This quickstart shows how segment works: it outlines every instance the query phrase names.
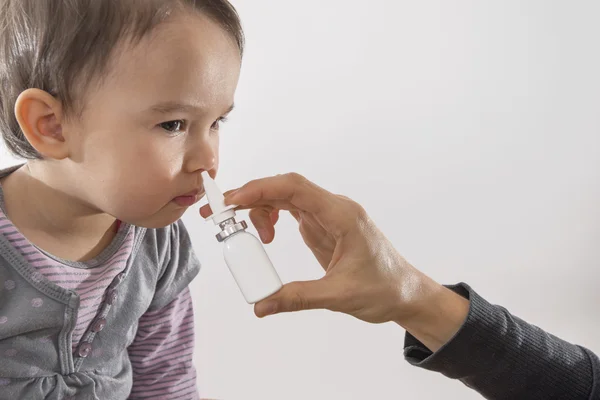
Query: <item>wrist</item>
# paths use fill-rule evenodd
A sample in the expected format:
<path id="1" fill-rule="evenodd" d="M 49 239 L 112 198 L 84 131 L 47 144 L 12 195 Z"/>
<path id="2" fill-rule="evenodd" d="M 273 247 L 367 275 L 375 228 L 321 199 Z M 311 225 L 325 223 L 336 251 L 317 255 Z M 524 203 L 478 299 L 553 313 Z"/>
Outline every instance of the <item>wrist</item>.
<path id="1" fill-rule="evenodd" d="M 435 352 L 454 337 L 464 323 L 469 312 L 470 304 L 468 300 L 457 294 L 426 276 L 422 274 L 413 293 L 399 306 L 405 310 L 395 321 L 430 350 Z"/>

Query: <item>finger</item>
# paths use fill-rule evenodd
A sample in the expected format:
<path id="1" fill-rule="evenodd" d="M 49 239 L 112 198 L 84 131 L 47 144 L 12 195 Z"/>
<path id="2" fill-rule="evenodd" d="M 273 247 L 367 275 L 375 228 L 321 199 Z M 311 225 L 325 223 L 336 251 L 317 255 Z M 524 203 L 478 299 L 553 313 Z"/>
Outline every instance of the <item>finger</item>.
<path id="1" fill-rule="evenodd" d="M 300 213 L 296 211 L 290 211 L 290 213 L 296 220 L 296 221 L 300 222 Z"/>
<path id="2" fill-rule="evenodd" d="M 223 193 L 224 197 L 230 196 L 238 190 L 239 189 L 232 189 L 230 190 L 229 190 Z"/>
<path id="3" fill-rule="evenodd" d="M 278 222 L 279 218 L 279 210 L 275 209 L 273 211 L 272 209 L 270 216 L 272 224 L 274 225 Z"/>
<path id="4" fill-rule="evenodd" d="M 211 209 L 209 204 L 206 204 L 200 208 L 200 213 L 203 218 L 206 218 L 212 215 L 212 209 Z M 227 191 L 223 193 L 224 197 L 227 196 L 231 196 L 233 193 L 237 191 L 237 189 L 233 189 Z"/>
<path id="5" fill-rule="evenodd" d="M 263 208 L 255 208 L 250 211 L 249 215 L 252 222 L 258 232 L 262 242 L 265 243 L 270 243 L 274 238 L 274 227 L 271 218 L 271 209 Z"/>
<path id="6" fill-rule="evenodd" d="M 235 210 L 248 210 L 253 208 L 266 207 L 275 209 L 280 210 L 292 211 L 293 210 L 301 210 L 288 201 L 284 200 L 259 200 L 259 201 L 246 205 L 236 205 Z"/>
<path id="7" fill-rule="evenodd" d="M 286 312 L 292 312 L 313 309 L 327 308 L 336 300 L 332 290 L 328 286 L 328 281 L 324 278 L 319 280 L 294 282 L 284 285 L 282 289 L 273 295 L 255 304 L 255 314 L 261 318 L 269 315 Z"/>
<path id="8" fill-rule="evenodd" d="M 206 219 L 207 218 L 211 216 L 213 212 L 209 204 L 205 204 L 207 205 L 202 206 L 199 211 L 201 216 Z"/>
<path id="9" fill-rule="evenodd" d="M 323 209 L 330 208 L 336 196 L 297 174 L 293 173 L 255 180 L 248 183 L 225 198 L 226 204 L 235 204 L 241 206 L 249 206 L 261 202 L 261 204 L 272 204 L 274 208 L 279 208 L 288 209 L 292 206 L 301 210 L 310 212 L 316 214 L 320 213 Z M 289 205 L 285 208 L 281 207 L 281 203 Z M 276 202 L 279 206 L 275 207 Z"/>

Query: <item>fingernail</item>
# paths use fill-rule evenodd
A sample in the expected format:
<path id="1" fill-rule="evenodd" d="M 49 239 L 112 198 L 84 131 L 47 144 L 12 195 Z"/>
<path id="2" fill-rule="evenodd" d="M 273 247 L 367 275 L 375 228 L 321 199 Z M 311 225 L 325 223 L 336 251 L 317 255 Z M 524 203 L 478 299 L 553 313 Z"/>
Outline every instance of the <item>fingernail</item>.
<path id="1" fill-rule="evenodd" d="M 270 302 L 264 305 L 264 316 L 268 316 L 276 313 L 277 309 L 277 304 L 274 302 Z"/>
<path id="2" fill-rule="evenodd" d="M 236 190 L 228 194 L 225 198 L 225 203 L 228 205 L 233 204 L 232 200 L 235 196 L 237 194 L 238 190 Z"/>
<path id="3" fill-rule="evenodd" d="M 263 229 L 257 229 L 257 231 L 259 235 L 262 242 L 265 242 L 266 240 L 267 235 L 267 231 Z"/>

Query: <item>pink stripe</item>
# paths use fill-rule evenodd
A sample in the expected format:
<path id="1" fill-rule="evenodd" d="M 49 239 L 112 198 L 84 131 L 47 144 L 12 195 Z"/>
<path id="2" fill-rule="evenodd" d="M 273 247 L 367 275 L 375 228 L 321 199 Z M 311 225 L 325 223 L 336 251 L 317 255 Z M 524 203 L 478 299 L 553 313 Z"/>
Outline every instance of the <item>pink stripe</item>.
<path id="1" fill-rule="evenodd" d="M 182 374 L 167 380 L 163 378 L 159 381 L 153 378 L 152 383 L 145 383 L 143 387 L 145 389 L 149 392 L 152 390 L 158 390 L 168 388 L 173 390 L 173 383 L 179 382 L 179 384 L 183 383 L 182 380 Z M 190 375 L 195 375 L 192 367 L 185 371 Z M 132 393 L 140 391 L 132 390 Z"/>
<path id="2" fill-rule="evenodd" d="M 137 358 L 131 358 L 132 365 L 140 374 L 145 373 L 158 367 L 162 368 L 166 368 L 169 366 L 179 366 L 181 362 L 185 362 L 191 360 L 194 352 L 193 348 L 189 348 L 179 351 L 175 351 L 170 354 L 165 354 L 151 358 L 140 356 Z"/>
<path id="3" fill-rule="evenodd" d="M 135 340 L 128 349 L 134 376 L 132 392 L 133 398 L 164 398 L 175 399 L 183 396 L 197 398 L 196 379 L 196 372 L 193 366 L 192 360 L 195 337 L 193 332 L 194 326 L 192 302 L 189 290 L 187 287 L 178 297 L 165 307 L 145 314 L 140 318 L 138 330 Z"/>
<path id="4" fill-rule="evenodd" d="M 123 270 L 130 255 L 133 242 L 133 236 L 132 231 L 117 251 L 102 265 L 89 269 L 75 268 L 61 263 L 47 256 L 35 248 L 10 222 L 0 210 L 0 233 L 7 237 L 12 245 L 19 250 L 25 259 L 44 276 L 47 280 L 67 289 L 75 290 L 80 297 L 80 311 L 87 310 L 79 314 L 72 335 L 72 342 L 74 349 L 102 304 L 104 293 L 117 274 Z"/>
<path id="5" fill-rule="evenodd" d="M 92 303 L 92 304 L 102 297 L 104 293 L 102 291 L 101 293 L 93 294 L 86 295 L 86 297 L 81 297 L 80 295 L 80 299 L 81 303 L 86 304 Z"/>
<path id="6" fill-rule="evenodd" d="M 154 316 L 150 319 L 146 319 L 142 317 L 139 322 L 139 328 L 149 328 L 155 325 L 160 323 L 165 322 L 165 319 L 172 319 L 176 317 L 183 317 L 182 314 L 185 315 L 188 311 L 185 309 L 174 309 L 169 311 L 171 311 L 173 315 L 171 316 Z"/>
<path id="7" fill-rule="evenodd" d="M 110 261 L 123 256 L 129 256 L 131 248 L 131 243 L 124 243 L 124 245 L 121 250 L 111 257 L 109 260 L 110 263 Z"/>
<path id="8" fill-rule="evenodd" d="M 122 269 L 122 268 L 113 272 L 103 279 L 93 280 L 87 279 L 77 280 L 69 279 L 68 281 L 62 278 L 66 277 L 57 276 L 45 277 L 50 281 L 55 283 L 60 286 L 69 289 L 76 289 L 79 295 L 81 295 L 80 291 L 96 287 L 102 287 L 106 288 L 108 285 L 114 278 Z M 103 285 L 103 281 L 106 281 Z"/>
<path id="9" fill-rule="evenodd" d="M 144 381 L 153 380 L 158 378 L 162 379 L 164 377 L 176 377 L 184 373 L 192 363 L 183 363 L 180 367 L 171 369 L 167 374 L 163 371 L 156 372 L 144 374 L 144 376 L 138 376 L 139 381 Z M 135 369 L 134 371 L 133 370 L 135 376 Z"/>
<path id="10" fill-rule="evenodd" d="M 185 338 L 181 337 L 176 340 L 169 343 L 165 343 L 155 344 L 151 346 L 142 348 L 134 347 L 129 349 L 130 355 L 138 359 L 141 357 L 148 357 L 153 355 L 154 353 L 159 354 L 171 354 L 176 351 L 183 351 L 192 347 L 193 347 L 195 338 L 188 334 Z"/>
<path id="11" fill-rule="evenodd" d="M 132 364 L 135 364 L 136 369 L 141 372 L 147 371 L 149 369 L 153 369 L 157 367 L 157 364 L 163 367 L 163 368 L 168 365 L 177 365 L 181 362 L 184 362 L 193 356 L 193 349 L 188 348 L 183 351 L 176 352 L 172 353 L 156 355 L 153 358 L 147 357 L 142 360 L 131 359 Z"/>
<path id="12" fill-rule="evenodd" d="M 164 308 L 146 313 L 140 320 L 135 340 L 128 349 L 134 376 L 131 398 L 158 399 L 181 399 L 198 398 L 196 386 L 196 372 L 192 362 L 194 343 L 194 325 L 192 301 L 189 289 L 186 288 L 180 295 Z M 48 280 L 66 288 L 75 290 L 80 297 L 80 310 L 72 335 L 73 351 L 76 348 L 81 337 L 95 317 L 104 297 L 106 289 L 115 276 L 125 268 L 134 241 L 131 232 L 119 250 L 102 265 L 89 269 L 80 269 L 64 265 L 44 255 L 28 242 L 0 212 L 0 232 L 9 238 L 10 243 L 22 253 L 26 260 Z"/>
<path id="13" fill-rule="evenodd" d="M 182 336 L 177 339 L 171 340 L 164 340 L 167 338 L 158 338 L 146 339 L 143 343 L 143 345 L 140 345 L 140 348 L 144 347 L 145 348 L 148 346 L 158 346 L 162 344 L 168 344 L 182 340 L 194 335 L 194 331 L 193 327 L 187 330 L 188 335 L 183 335 L 184 331 L 183 333 L 182 331 Z"/>
<path id="14" fill-rule="evenodd" d="M 195 370 L 191 371 L 187 377 L 182 377 L 181 383 L 178 384 L 166 389 L 150 390 L 146 390 L 146 388 L 142 386 L 142 388 L 134 387 L 131 393 L 134 397 L 130 397 L 130 399 L 143 399 L 148 400 L 152 399 L 163 400 L 168 398 L 169 400 L 184 399 L 189 400 L 190 398 L 197 399 L 196 378 Z"/>
<path id="15" fill-rule="evenodd" d="M 172 302 L 164 307 L 164 308 L 157 311 L 146 312 L 140 319 L 140 322 L 146 322 L 155 320 L 157 316 L 160 318 L 165 315 L 167 310 L 170 310 L 177 307 L 183 310 L 187 309 L 188 305 L 186 303 L 185 306 L 187 308 L 182 307 L 182 303 L 186 302 L 191 299 L 191 294 L 189 290 L 185 290 L 178 296 L 179 302 Z"/>
<path id="16" fill-rule="evenodd" d="M 90 277 L 95 277 L 102 274 L 108 266 L 103 266 L 100 268 L 95 268 L 92 270 L 89 270 L 69 267 L 69 270 L 64 271 L 64 266 L 58 272 L 54 273 L 50 271 L 44 274 L 50 277 L 55 275 L 57 276 L 74 278 L 79 277 L 85 277 L 86 280 Z M 89 271 L 94 271 L 90 273 Z"/>
<path id="17" fill-rule="evenodd" d="M 173 343 L 180 343 L 194 336 L 194 328 L 187 330 L 187 334 L 183 334 L 175 340 L 171 340 L 159 339 L 154 340 L 146 339 L 142 344 L 137 344 L 134 350 L 138 350 L 142 351 L 147 350 L 152 350 L 159 346 L 171 345 Z"/>
<path id="18" fill-rule="evenodd" d="M 47 257 L 43 258 L 40 258 L 40 252 L 35 253 L 24 257 L 33 267 L 46 266 L 50 266 L 54 268 L 49 271 L 55 273 L 61 271 L 61 264 L 54 260 Z M 30 245 L 32 249 L 34 247 Z M 66 266 L 62 266 L 63 268 Z"/>
<path id="19" fill-rule="evenodd" d="M 158 329 L 150 330 L 142 330 L 141 332 L 138 330 L 142 337 L 146 336 L 152 336 L 152 338 L 161 337 L 163 333 L 168 336 L 172 334 L 172 325 L 166 323 Z M 193 315 L 189 315 L 185 320 L 177 324 L 172 324 L 179 327 L 180 329 L 178 333 L 183 331 L 183 329 L 187 328 L 191 322 L 193 326 Z"/>
<path id="20" fill-rule="evenodd" d="M 165 379 L 163 376 L 160 381 L 160 384 L 167 384 L 177 382 L 181 381 L 180 380 L 180 379 L 176 377 L 175 379 Z M 144 381 L 155 381 L 155 379 L 145 380 L 140 379 L 139 381 L 138 379 L 138 383 Z M 149 385 L 147 386 L 151 387 L 154 387 L 155 384 L 147 384 L 143 386 Z"/>
<path id="21" fill-rule="evenodd" d="M 186 329 L 181 329 L 176 333 L 180 334 L 176 336 L 172 335 L 168 335 L 153 336 L 149 338 L 145 339 L 144 343 L 151 343 L 156 346 L 160 346 L 165 343 L 171 343 L 176 342 L 181 340 L 185 337 L 190 335 L 185 335 L 193 332 L 193 324 L 190 328 Z"/>
<path id="22" fill-rule="evenodd" d="M 163 385 L 163 390 L 167 390 L 167 393 L 176 393 L 185 382 L 189 382 L 191 384 L 187 387 L 192 387 L 196 385 L 196 371 L 192 362 L 190 361 L 179 365 L 183 366 L 183 368 L 179 368 L 179 372 L 176 379 L 170 380 L 165 389 Z M 132 393 L 150 395 L 152 389 L 148 390 L 150 388 L 154 388 L 159 389 L 154 385 L 161 385 L 165 383 L 163 380 L 163 374 L 158 373 L 155 380 L 144 379 L 144 381 L 139 383 L 137 381 L 138 375 L 133 375 L 133 382 Z M 143 376 L 147 379 L 149 373 L 145 373 Z M 173 397 L 169 397 L 170 400 Z"/>
<path id="23" fill-rule="evenodd" d="M 66 280 L 64 276 L 53 276 L 49 278 L 49 280 L 58 284 L 63 287 L 68 287 L 70 288 L 75 287 L 78 289 L 78 293 L 81 294 L 79 291 L 84 291 L 91 288 L 102 286 L 107 287 L 109 283 L 104 285 L 103 283 L 101 286 L 101 282 L 108 281 L 112 281 L 116 275 L 123 270 L 124 266 L 123 264 L 120 268 L 114 268 L 110 270 L 106 271 L 104 275 L 95 279 L 90 279 L 88 276 L 80 280 L 72 279 Z"/>
<path id="24" fill-rule="evenodd" d="M 165 306 L 165 308 L 157 310 L 149 311 L 148 311 L 141 317 L 143 318 L 150 317 L 158 315 L 161 315 L 165 313 L 167 309 L 173 308 L 177 305 L 176 304 L 172 302 L 170 305 Z"/>
<path id="25" fill-rule="evenodd" d="M 168 310 L 169 314 L 165 315 L 161 320 L 161 324 L 151 327 L 146 327 L 149 329 L 144 329 L 144 315 L 140 319 L 140 325 L 138 328 L 138 333 L 136 339 L 140 339 L 143 340 L 150 336 L 156 336 L 162 333 L 170 334 L 173 326 L 180 326 L 186 322 L 193 321 L 193 315 L 190 297 L 186 298 L 178 299 L 178 306 Z M 188 307 L 182 312 L 178 309 L 181 307 Z"/>
<path id="26" fill-rule="evenodd" d="M 174 301 L 164 307 L 163 309 L 147 312 L 140 318 L 140 321 L 151 321 L 155 316 L 161 317 L 169 312 L 169 314 L 172 313 L 171 310 L 177 307 L 181 307 L 180 301 L 181 302 L 185 300 L 186 302 L 191 299 L 191 295 L 189 294 L 189 290 L 185 290 L 179 295 L 182 299 L 177 302 Z"/>
<path id="27" fill-rule="evenodd" d="M 165 399 L 165 395 L 171 394 L 175 395 L 179 393 L 183 396 L 184 395 L 188 396 L 196 391 L 196 383 L 195 381 L 196 375 L 195 371 L 190 371 L 187 377 L 182 377 L 183 379 L 177 384 L 172 384 L 166 387 L 160 387 L 155 389 L 149 388 L 145 385 L 139 388 L 133 388 L 131 394 L 138 396 L 143 396 L 144 399 L 151 399 L 159 395 L 158 399 Z M 168 399 L 174 399 L 177 397 L 169 396 Z"/>
<path id="28" fill-rule="evenodd" d="M 166 344 L 162 346 L 164 351 L 168 350 L 172 350 L 176 349 L 180 347 L 188 347 L 189 343 L 194 344 L 195 337 L 189 336 L 186 341 L 179 340 L 175 342 L 172 346 L 171 344 Z M 142 348 L 130 349 L 128 351 L 130 356 L 143 356 L 147 355 L 155 350 L 156 346 L 149 346 L 143 349 Z"/>
<path id="29" fill-rule="evenodd" d="M 89 294 L 95 292 L 102 291 L 103 293 L 104 289 L 105 288 L 99 287 L 94 287 L 86 291 L 79 291 L 80 296 L 88 295 Z"/>

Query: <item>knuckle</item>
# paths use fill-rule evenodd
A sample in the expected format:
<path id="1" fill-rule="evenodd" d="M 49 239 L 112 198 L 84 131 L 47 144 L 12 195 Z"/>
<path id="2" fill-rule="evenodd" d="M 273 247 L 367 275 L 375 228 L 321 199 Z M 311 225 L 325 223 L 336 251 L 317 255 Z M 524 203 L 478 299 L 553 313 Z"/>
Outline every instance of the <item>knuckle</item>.
<path id="1" fill-rule="evenodd" d="M 253 222 L 261 222 L 266 219 L 270 216 L 270 210 L 267 208 L 260 207 L 256 208 L 252 208 L 249 212 L 249 215 Z"/>
<path id="2" fill-rule="evenodd" d="M 293 294 L 289 300 L 289 306 L 290 310 L 294 311 L 298 311 L 305 310 L 309 308 L 309 304 L 306 298 L 299 293 L 297 292 Z"/>
<path id="3" fill-rule="evenodd" d="M 353 209 L 358 219 L 363 220 L 364 220 L 368 219 L 368 215 L 366 209 L 365 211 L 364 207 L 357 203 L 354 203 L 353 205 Z"/>
<path id="4" fill-rule="evenodd" d="M 360 219 L 365 219 L 369 217 L 366 211 L 363 206 L 350 198 L 342 195 L 338 195 L 338 198 L 344 203 L 345 207 L 355 218 Z"/>
<path id="5" fill-rule="evenodd" d="M 304 183 L 306 180 L 307 179 L 303 176 L 295 172 L 291 172 L 291 173 L 286 174 L 287 178 L 296 183 Z"/>

